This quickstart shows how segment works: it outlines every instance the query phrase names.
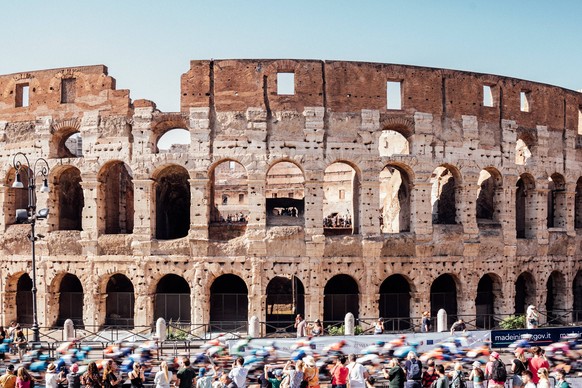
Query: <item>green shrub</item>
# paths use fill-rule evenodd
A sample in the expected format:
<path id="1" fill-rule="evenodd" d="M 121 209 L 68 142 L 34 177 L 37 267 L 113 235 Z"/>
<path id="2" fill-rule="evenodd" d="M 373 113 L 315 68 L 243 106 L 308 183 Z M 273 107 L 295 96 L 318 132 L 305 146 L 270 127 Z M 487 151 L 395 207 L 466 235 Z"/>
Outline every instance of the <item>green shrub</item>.
<path id="1" fill-rule="evenodd" d="M 500 323 L 501 328 L 506 329 L 522 329 L 526 327 L 526 320 L 525 315 L 521 315 L 515 316 L 512 315 L 507 317 L 503 319 Z"/>
<path id="2" fill-rule="evenodd" d="M 343 323 L 342 325 L 338 326 L 327 326 L 326 330 L 327 330 L 328 335 L 333 336 L 338 336 L 345 335 L 345 328 Z M 361 326 L 357 325 L 356 325 L 354 329 L 354 333 L 355 335 L 359 335 L 363 333 L 363 330 Z"/>

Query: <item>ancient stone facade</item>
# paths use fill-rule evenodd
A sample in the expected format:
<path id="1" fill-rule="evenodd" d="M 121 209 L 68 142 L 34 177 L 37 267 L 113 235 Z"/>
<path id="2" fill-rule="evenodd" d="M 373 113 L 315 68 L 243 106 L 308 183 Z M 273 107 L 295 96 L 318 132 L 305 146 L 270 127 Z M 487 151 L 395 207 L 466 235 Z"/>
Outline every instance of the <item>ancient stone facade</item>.
<path id="1" fill-rule="evenodd" d="M 194 60 L 181 80 L 181 112 L 160 112 L 152 101 L 130 99 L 128 90 L 117 90 L 104 65 L 29 72 L 0 76 L 0 164 L 3 168 L 0 201 L 2 208 L 0 250 L 2 257 L 0 296 L 2 322 L 30 321 L 31 249 L 27 237 L 29 225 L 14 223 L 16 209 L 27 207 L 27 191 L 11 188 L 16 177 L 11 158 L 20 150 L 33 162 L 42 156 L 50 162 L 50 194 L 38 193 L 38 207 L 51 209 L 48 221 L 38 221 L 37 264 L 38 302 L 40 326 L 53 326 L 70 317 L 90 328 L 109 324 L 150 325 L 159 317 L 190 322 L 196 329 L 210 323 L 221 329 L 255 315 L 263 322 L 284 321 L 301 311 L 310 319 L 338 320 L 348 311 L 363 320 L 384 316 L 393 329 L 418 325 L 421 312 L 445 307 L 452 317 L 458 315 L 481 327 L 534 303 L 544 313 L 563 321 L 578 319 L 573 310 L 582 310 L 582 235 L 582 151 L 579 137 L 582 94 L 554 86 L 494 75 L 388 64 L 298 60 Z M 162 152 L 156 144 L 163 134 L 177 128 L 189 131 L 191 143 Z"/>

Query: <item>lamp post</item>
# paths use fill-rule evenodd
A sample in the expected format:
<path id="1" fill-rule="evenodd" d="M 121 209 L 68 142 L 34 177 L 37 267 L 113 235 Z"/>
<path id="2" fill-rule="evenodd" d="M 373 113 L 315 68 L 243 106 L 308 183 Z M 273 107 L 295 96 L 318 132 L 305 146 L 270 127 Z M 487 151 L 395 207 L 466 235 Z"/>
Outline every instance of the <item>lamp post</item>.
<path id="1" fill-rule="evenodd" d="M 48 209 L 41 209 L 37 214 L 36 209 L 36 180 L 37 174 L 42 176 L 43 182 L 39 192 L 48 193 L 49 191 L 48 182 L 49 166 L 47 161 L 43 158 L 37 159 L 32 167 L 25 153 L 19 152 L 13 157 L 13 166 L 16 171 L 16 176 L 12 187 L 15 188 L 23 189 L 22 174 L 26 172 L 28 185 L 28 202 L 27 209 L 16 209 L 16 223 L 29 223 L 31 226 L 31 232 L 29 238 L 31 242 L 32 258 L 32 304 L 33 322 L 32 326 L 33 336 L 33 342 L 38 343 L 40 340 L 39 328 L 37 314 L 37 300 L 35 242 L 37 238 L 35 232 L 35 224 L 37 219 L 45 219 L 48 215 Z"/>

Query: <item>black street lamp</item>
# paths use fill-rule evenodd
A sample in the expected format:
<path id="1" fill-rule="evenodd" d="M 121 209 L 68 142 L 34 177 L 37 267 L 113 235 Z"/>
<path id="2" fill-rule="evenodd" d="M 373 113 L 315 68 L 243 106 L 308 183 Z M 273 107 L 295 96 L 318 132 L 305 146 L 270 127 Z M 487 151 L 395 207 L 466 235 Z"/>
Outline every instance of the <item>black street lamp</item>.
<path id="1" fill-rule="evenodd" d="M 40 337 L 37 313 L 37 300 L 35 242 L 37 238 L 35 231 L 35 224 L 37 219 L 46 219 L 49 213 L 49 209 L 41 209 L 36 213 L 36 179 L 37 175 L 42 176 L 43 182 L 39 191 L 45 193 L 49 193 L 48 181 L 49 167 L 48 162 L 43 158 L 38 158 L 32 167 L 25 153 L 19 152 L 13 157 L 13 166 L 16 171 L 16 176 L 12 187 L 21 189 L 25 188 L 22 182 L 22 174 L 26 172 L 28 185 L 28 204 L 27 209 L 16 209 L 16 223 L 29 223 L 31 226 L 31 232 L 29 238 L 31 242 L 32 254 L 32 304 L 33 322 L 32 326 L 33 336 L 33 342 L 37 343 L 40 342 Z M 19 160 L 16 159 L 24 159 L 24 163 Z M 41 169 L 37 170 L 38 166 Z"/>

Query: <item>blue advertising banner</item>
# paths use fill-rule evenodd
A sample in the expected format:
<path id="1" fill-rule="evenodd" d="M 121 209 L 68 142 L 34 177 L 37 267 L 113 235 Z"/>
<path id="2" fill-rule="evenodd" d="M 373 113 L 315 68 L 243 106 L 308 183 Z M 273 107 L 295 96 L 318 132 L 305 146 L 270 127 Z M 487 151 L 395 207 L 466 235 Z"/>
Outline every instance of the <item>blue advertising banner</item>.
<path id="1" fill-rule="evenodd" d="M 504 348 L 521 338 L 523 334 L 531 334 L 532 336 L 528 342 L 532 345 L 539 346 L 546 346 L 554 342 L 558 342 L 570 334 L 577 334 L 582 336 L 582 327 L 575 327 L 542 328 L 539 329 L 521 330 L 492 330 L 491 335 L 491 346 L 494 348 Z"/>

